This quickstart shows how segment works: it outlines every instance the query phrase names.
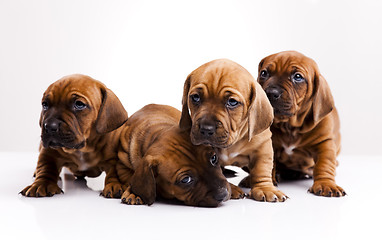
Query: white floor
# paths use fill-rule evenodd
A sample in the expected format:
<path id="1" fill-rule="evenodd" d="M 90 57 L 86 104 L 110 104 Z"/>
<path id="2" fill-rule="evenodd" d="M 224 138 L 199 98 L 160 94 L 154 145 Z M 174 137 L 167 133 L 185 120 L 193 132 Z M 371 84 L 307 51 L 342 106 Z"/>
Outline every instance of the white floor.
<path id="1" fill-rule="evenodd" d="M 103 177 L 87 179 L 87 183 L 75 181 L 69 174 L 62 174 L 63 181 L 61 183 L 65 194 L 47 198 L 26 198 L 17 193 L 33 181 L 32 177 L 38 153 L 0 153 L 0 161 L 2 169 L 0 176 L 0 239 L 131 239 L 231 239 L 313 239 L 380 239 L 382 187 L 382 157 L 339 157 L 340 165 L 337 170 L 337 183 L 345 189 L 348 195 L 341 198 L 318 197 L 306 192 L 313 180 L 306 180 L 279 184 L 279 188 L 291 198 L 284 203 L 261 203 L 249 199 L 228 201 L 216 208 L 198 208 L 156 201 L 152 206 L 128 206 L 120 203 L 119 199 L 106 199 L 98 195 L 103 186 Z M 229 180 L 236 184 L 240 177 Z"/>

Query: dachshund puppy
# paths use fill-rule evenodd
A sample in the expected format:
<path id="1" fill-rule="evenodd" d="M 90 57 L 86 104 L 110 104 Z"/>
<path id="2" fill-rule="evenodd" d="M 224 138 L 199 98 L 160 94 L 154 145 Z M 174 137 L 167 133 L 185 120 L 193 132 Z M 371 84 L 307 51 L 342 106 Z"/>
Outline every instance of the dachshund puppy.
<path id="1" fill-rule="evenodd" d="M 273 109 L 261 87 L 247 70 L 235 62 L 225 59 L 219 59 L 207 63 L 194 70 L 187 78 L 184 85 L 182 116 L 180 122 L 180 128 L 191 130 L 191 141 L 196 145 L 209 145 L 218 148 L 219 156 L 222 166 L 233 165 L 249 169 L 250 198 L 260 201 L 269 201 L 274 202 L 287 200 L 287 196 L 276 188 L 272 182 L 273 155 L 270 126 L 273 120 Z M 244 192 L 238 187 L 231 184 L 233 199 L 244 198 Z"/>
<path id="2" fill-rule="evenodd" d="M 271 55 L 261 60 L 258 70 L 258 81 L 265 91 L 274 109 L 275 118 L 271 128 L 275 162 L 275 168 L 282 178 L 290 178 L 313 177 L 315 183 L 308 191 L 320 196 L 337 197 L 346 195 L 345 191 L 335 183 L 335 171 L 337 164 L 336 156 L 340 153 L 340 125 L 339 118 L 329 86 L 321 74 L 315 61 L 298 52 L 288 51 Z"/>
<path id="3" fill-rule="evenodd" d="M 117 165 L 118 175 L 122 183 L 128 186 L 122 197 L 122 203 L 137 205 L 146 204 L 151 205 L 155 201 L 157 194 L 168 199 L 176 199 L 183 202 L 187 205 L 198 206 L 215 207 L 230 197 L 230 187 L 220 168 L 217 155 L 211 146 L 196 146 L 192 145 L 189 132 L 181 130 L 178 125 L 181 112 L 169 106 L 152 104 L 144 107 L 130 117 L 121 135 L 121 147 L 118 153 L 120 161 Z"/>
<path id="4" fill-rule="evenodd" d="M 101 194 L 106 197 L 120 197 L 124 190 L 117 177 L 115 167 L 117 160 L 117 152 L 121 127 L 128 118 L 127 113 L 116 95 L 103 84 L 87 76 L 77 74 L 64 77 L 49 86 L 42 97 L 42 110 L 40 119 L 41 137 L 40 152 L 35 173 L 35 180 L 33 184 L 25 188 L 20 192 L 23 196 L 32 197 L 44 197 L 62 193 L 57 183 L 62 168 L 67 167 L 76 177 L 98 177 L 104 170 L 106 173 L 105 186 Z"/>

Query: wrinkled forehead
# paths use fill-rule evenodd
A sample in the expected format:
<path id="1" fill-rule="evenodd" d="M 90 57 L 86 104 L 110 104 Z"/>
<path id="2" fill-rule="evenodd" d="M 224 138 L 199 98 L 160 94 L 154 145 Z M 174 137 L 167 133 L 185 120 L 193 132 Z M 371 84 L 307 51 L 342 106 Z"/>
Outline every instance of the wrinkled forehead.
<path id="1" fill-rule="evenodd" d="M 90 78 L 91 77 L 72 75 L 74 76 L 68 76 L 61 79 L 50 85 L 44 94 L 43 99 L 47 98 L 53 102 L 59 102 L 63 100 L 71 99 L 77 97 L 83 98 L 90 103 L 97 102 L 102 102 L 101 88 L 104 86 L 99 82 Z"/>
<path id="2" fill-rule="evenodd" d="M 314 73 L 316 70 L 316 63 L 311 59 L 300 53 L 296 52 L 282 52 L 266 57 L 264 60 L 261 67 L 258 69 L 260 70 L 264 68 L 280 73 L 291 72 L 298 72 L 296 71 L 307 73 Z"/>
<path id="3" fill-rule="evenodd" d="M 243 94 L 249 94 L 251 84 L 254 80 L 251 74 L 244 68 L 238 64 L 230 61 L 220 61 L 216 62 L 213 62 L 202 66 L 194 71 L 190 76 L 190 89 L 200 88 L 212 93 L 219 93 L 223 91 L 229 91 L 236 90 Z"/>

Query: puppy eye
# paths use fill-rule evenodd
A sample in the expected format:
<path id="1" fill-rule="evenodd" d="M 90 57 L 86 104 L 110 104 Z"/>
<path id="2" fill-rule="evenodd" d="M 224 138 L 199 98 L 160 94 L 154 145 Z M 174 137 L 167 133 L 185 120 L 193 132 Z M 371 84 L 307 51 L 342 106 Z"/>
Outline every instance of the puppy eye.
<path id="1" fill-rule="evenodd" d="M 240 102 L 239 102 L 236 100 L 232 98 L 230 98 L 229 100 L 228 98 L 227 105 L 226 103 L 227 107 L 232 108 L 234 108 L 238 106 Z"/>
<path id="2" fill-rule="evenodd" d="M 81 101 L 77 100 L 76 100 L 74 104 L 74 108 L 77 110 L 82 110 L 86 108 L 86 104 Z"/>
<path id="3" fill-rule="evenodd" d="M 269 74 L 267 70 L 262 70 L 260 73 L 260 78 L 264 79 L 268 78 Z"/>
<path id="4" fill-rule="evenodd" d="M 301 74 L 299 73 L 295 73 L 294 75 L 293 73 L 292 80 L 295 82 L 301 82 L 305 80 Z"/>
<path id="5" fill-rule="evenodd" d="M 216 154 L 215 153 L 212 157 L 211 155 L 210 162 L 212 166 L 216 166 L 218 163 L 218 158 Z"/>
<path id="6" fill-rule="evenodd" d="M 48 102 L 44 101 L 43 100 L 42 105 L 43 110 L 47 110 L 49 107 L 49 106 Z"/>
<path id="7" fill-rule="evenodd" d="M 183 177 L 180 181 L 183 185 L 184 184 L 188 185 L 192 183 L 193 181 L 192 177 L 188 176 Z"/>
<path id="8" fill-rule="evenodd" d="M 199 103 L 201 99 L 199 94 L 194 94 L 190 96 L 191 100 L 195 103 Z"/>

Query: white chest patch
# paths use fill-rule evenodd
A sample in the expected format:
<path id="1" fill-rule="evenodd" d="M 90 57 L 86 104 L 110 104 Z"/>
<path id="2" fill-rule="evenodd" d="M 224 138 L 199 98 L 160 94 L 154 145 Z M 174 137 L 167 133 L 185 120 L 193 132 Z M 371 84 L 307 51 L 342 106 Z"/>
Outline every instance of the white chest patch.
<path id="1" fill-rule="evenodd" d="M 227 156 L 229 155 L 223 154 L 220 155 L 221 160 L 226 161 L 228 161 L 229 157 Z"/>
<path id="2" fill-rule="evenodd" d="M 220 156 L 221 160 L 226 161 L 230 160 L 230 159 L 234 158 L 240 154 L 241 153 L 235 152 L 228 155 L 226 154 L 221 154 Z"/>
<path id="3" fill-rule="evenodd" d="M 293 150 L 295 149 L 295 145 L 288 146 L 284 145 L 283 146 L 284 150 L 286 154 L 290 156 L 291 155 L 293 154 Z"/>
<path id="4" fill-rule="evenodd" d="M 80 171 L 84 171 L 88 170 L 89 167 L 85 160 L 83 156 L 83 152 L 82 154 L 81 152 L 79 160 L 80 161 L 78 166 L 78 170 Z"/>

